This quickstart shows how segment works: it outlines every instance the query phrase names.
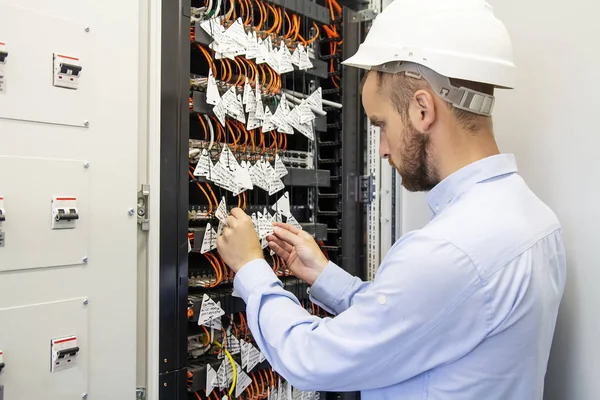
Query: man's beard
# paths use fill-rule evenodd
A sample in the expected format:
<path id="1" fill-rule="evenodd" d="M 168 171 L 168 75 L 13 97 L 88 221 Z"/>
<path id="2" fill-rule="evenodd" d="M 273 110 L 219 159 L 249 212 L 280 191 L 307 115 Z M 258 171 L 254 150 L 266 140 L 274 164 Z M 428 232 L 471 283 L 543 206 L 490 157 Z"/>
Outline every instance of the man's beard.
<path id="1" fill-rule="evenodd" d="M 429 191 L 435 187 L 439 182 L 437 171 L 432 167 L 430 158 L 428 154 L 430 142 L 430 137 L 417 131 L 409 120 L 408 125 L 402 139 L 403 142 L 401 147 L 403 152 L 401 156 L 401 166 L 395 164 L 390 156 L 389 162 L 398 172 L 402 179 L 402 185 L 409 191 L 414 192 Z"/>

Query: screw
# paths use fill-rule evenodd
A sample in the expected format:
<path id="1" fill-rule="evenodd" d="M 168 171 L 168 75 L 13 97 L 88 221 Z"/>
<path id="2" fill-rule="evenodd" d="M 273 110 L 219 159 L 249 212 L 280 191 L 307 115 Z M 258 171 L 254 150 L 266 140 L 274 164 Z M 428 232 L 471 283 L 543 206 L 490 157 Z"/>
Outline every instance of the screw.
<path id="1" fill-rule="evenodd" d="M 83 393 L 82 395 L 82 399 L 84 399 L 84 400 L 88 398 L 88 394 L 87 393 Z"/>
<path id="2" fill-rule="evenodd" d="M 169 362 L 168 361 L 165 357 L 164 362 L 165 363 Z"/>
<path id="3" fill-rule="evenodd" d="M 85 32 L 90 32 L 90 28 L 88 27 L 86 27 L 85 30 Z"/>
<path id="4" fill-rule="evenodd" d="M 89 121 L 84 121 L 84 125 L 85 127 L 89 127 Z"/>
<path id="5" fill-rule="evenodd" d="M 162 385 L 165 387 L 167 387 L 167 383 L 166 382 Z"/>
<path id="6" fill-rule="evenodd" d="M 138 216 L 143 217 L 145 214 L 145 210 L 142 208 L 138 208 L 138 213 L 137 211 Z"/>
<path id="7" fill-rule="evenodd" d="M 89 299 L 88 301 L 87 299 L 83 301 L 83 305 L 86 306 L 89 304 Z"/>
<path id="8" fill-rule="evenodd" d="M 85 169 L 88 169 L 90 165 L 89 162 L 84 162 L 84 165 L 83 165 Z"/>
<path id="9" fill-rule="evenodd" d="M 135 210 L 132 208 L 131 207 L 128 211 L 129 216 L 133 216 L 135 214 Z"/>
<path id="10" fill-rule="evenodd" d="M 81 260 L 85 263 L 88 263 L 88 257 L 85 257 Z"/>

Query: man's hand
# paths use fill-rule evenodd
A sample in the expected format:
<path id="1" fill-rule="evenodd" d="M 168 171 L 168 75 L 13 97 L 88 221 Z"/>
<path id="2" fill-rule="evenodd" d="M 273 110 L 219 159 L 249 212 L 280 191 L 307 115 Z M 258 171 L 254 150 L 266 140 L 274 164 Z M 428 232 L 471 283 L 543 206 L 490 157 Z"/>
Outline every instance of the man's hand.
<path id="1" fill-rule="evenodd" d="M 312 285 L 325 268 L 328 262 L 318 245 L 310 234 L 304 231 L 286 224 L 274 222 L 274 234 L 267 237 L 269 247 L 278 255 L 283 258 L 294 275 Z"/>
<path id="2" fill-rule="evenodd" d="M 244 211 L 239 208 L 234 208 L 226 219 L 227 226 L 223 228 L 223 235 L 217 239 L 217 249 L 223 260 L 234 272 L 237 272 L 246 264 L 251 261 L 264 258 L 260 242 L 255 230 L 252 220 Z"/>

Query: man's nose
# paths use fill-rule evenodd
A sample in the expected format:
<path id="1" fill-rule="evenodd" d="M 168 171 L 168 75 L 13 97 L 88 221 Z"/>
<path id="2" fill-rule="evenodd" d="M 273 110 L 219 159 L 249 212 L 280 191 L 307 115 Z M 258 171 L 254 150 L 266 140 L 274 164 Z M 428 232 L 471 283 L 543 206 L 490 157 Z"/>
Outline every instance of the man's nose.
<path id="1" fill-rule="evenodd" d="M 389 158 L 389 148 L 385 139 L 382 137 L 380 142 L 379 151 L 380 157 L 385 159 Z"/>

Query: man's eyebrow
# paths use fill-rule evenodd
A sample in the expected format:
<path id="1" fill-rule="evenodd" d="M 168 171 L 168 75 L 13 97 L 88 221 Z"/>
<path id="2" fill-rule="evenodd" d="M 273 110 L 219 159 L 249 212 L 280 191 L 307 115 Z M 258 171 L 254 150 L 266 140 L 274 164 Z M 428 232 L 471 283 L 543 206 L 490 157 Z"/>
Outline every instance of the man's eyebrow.
<path id="1" fill-rule="evenodd" d="M 377 117 L 375 116 L 369 118 L 371 124 L 375 126 L 380 127 L 384 125 L 383 121 Z"/>

